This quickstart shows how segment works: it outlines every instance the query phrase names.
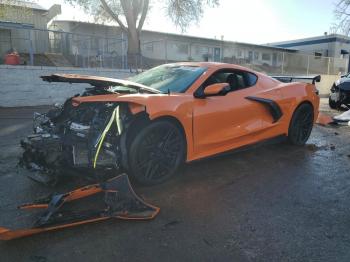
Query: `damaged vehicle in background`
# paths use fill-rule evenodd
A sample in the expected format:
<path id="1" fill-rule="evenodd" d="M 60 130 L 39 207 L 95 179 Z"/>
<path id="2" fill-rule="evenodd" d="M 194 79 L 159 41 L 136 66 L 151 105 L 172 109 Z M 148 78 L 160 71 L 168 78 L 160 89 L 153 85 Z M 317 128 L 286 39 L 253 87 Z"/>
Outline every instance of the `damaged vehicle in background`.
<path id="1" fill-rule="evenodd" d="M 210 156 L 279 136 L 287 136 L 290 143 L 297 145 L 305 145 L 318 114 L 319 102 L 315 81 L 319 81 L 319 77 L 309 77 L 313 84 L 294 82 L 272 77 L 235 65 L 219 63 L 174 63 L 157 67 L 125 80 L 91 76 L 57 74 L 41 77 L 46 82 L 84 83 L 92 85 L 84 93 L 68 99 L 63 106 L 52 110 L 45 114 L 34 114 L 34 133 L 21 142 L 24 151 L 21 161 L 22 165 L 38 174 L 43 175 L 50 180 L 58 180 L 62 174 L 78 173 L 80 169 L 111 171 L 114 176 L 121 172 L 126 172 L 133 180 L 145 185 L 152 185 L 161 183 L 177 174 L 179 169 L 184 163 Z M 104 172 L 91 172 L 98 176 Z"/>
<path id="2" fill-rule="evenodd" d="M 341 78 L 336 81 L 332 86 L 330 91 L 331 91 L 329 98 L 329 104 L 330 108 L 335 109 L 340 109 L 343 104 L 349 108 L 350 108 L 350 72 L 349 74 L 341 76 Z"/>

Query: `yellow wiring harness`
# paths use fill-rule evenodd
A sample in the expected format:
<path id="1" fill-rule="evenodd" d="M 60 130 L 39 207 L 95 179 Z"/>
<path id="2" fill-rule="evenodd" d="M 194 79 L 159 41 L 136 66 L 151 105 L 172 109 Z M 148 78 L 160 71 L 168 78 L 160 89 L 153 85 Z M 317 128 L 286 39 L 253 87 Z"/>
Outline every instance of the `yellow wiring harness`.
<path id="1" fill-rule="evenodd" d="M 107 125 L 102 133 L 96 146 L 97 146 L 97 150 L 95 156 L 93 166 L 95 170 L 97 162 L 97 161 L 100 150 L 105 139 L 106 134 L 107 134 L 112 126 L 113 122 L 115 121 L 117 128 L 118 134 L 122 133 L 121 132 L 121 128 L 119 114 L 119 106 L 117 106 L 113 111 L 110 119 Z"/>

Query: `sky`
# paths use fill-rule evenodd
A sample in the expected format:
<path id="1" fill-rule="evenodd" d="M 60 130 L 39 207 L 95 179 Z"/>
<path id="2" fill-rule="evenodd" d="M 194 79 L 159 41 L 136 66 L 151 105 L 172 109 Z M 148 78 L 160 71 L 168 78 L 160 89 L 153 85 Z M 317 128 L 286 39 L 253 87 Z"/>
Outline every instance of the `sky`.
<path id="1" fill-rule="evenodd" d="M 191 26 L 182 34 L 211 38 L 216 38 L 221 39 L 222 35 L 225 40 L 258 44 L 263 44 L 309 37 L 318 36 L 330 31 L 330 27 L 335 22 L 333 12 L 335 4 L 337 0 L 220 0 L 220 6 L 213 8 L 206 8 L 203 16 L 199 23 Z M 154 2 L 153 8 L 149 14 L 143 29 L 181 34 L 181 30 L 175 27 L 166 16 L 164 10 L 159 3 Z M 62 14 L 56 19 L 65 19 L 94 22 L 83 11 L 72 7 L 61 0 L 52 1 L 48 0 L 35 0 L 42 6 L 48 8 L 55 3 L 62 5 Z"/>

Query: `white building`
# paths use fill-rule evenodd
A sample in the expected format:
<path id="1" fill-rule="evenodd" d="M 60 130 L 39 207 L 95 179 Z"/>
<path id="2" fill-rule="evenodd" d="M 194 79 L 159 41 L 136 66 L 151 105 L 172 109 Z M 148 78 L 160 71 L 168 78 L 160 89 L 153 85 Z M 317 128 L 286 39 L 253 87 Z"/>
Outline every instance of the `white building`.
<path id="1" fill-rule="evenodd" d="M 61 13 L 61 5 L 53 5 L 50 9 L 46 9 L 37 4 L 21 1 L 14 0 L 10 1 L 0 0 L 0 54 L 1 58 L 9 49 L 15 49 L 21 53 L 42 53 L 47 51 L 49 47 L 49 41 L 47 29 L 48 23 L 56 16 Z"/>
<path id="2" fill-rule="evenodd" d="M 273 43 L 269 44 L 271 46 L 283 48 L 291 48 L 303 52 L 317 56 L 321 56 L 339 58 L 350 52 L 350 37 L 342 35 L 334 34 L 326 35 L 320 36 L 300 39 Z"/>
<path id="3" fill-rule="evenodd" d="M 151 64 L 159 64 L 159 62 L 184 61 L 221 61 L 259 66 L 280 67 L 282 62 L 282 52 L 295 53 L 296 51 L 289 48 L 274 47 L 265 45 L 258 45 L 207 38 L 167 33 L 143 30 L 140 36 L 142 56 L 146 63 Z M 61 46 L 62 41 L 67 44 L 68 53 L 73 54 L 95 56 L 103 53 L 104 57 L 112 56 L 116 54 L 126 53 L 126 45 L 121 44 L 128 40 L 126 36 L 119 27 L 99 24 L 65 20 L 54 20 L 48 29 L 60 32 L 63 34 L 54 33 L 57 35 L 57 46 Z M 61 40 L 62 36 L 68 38 L 68 40 Z M 62 33 L 67 32 L 67 34 Z"/>

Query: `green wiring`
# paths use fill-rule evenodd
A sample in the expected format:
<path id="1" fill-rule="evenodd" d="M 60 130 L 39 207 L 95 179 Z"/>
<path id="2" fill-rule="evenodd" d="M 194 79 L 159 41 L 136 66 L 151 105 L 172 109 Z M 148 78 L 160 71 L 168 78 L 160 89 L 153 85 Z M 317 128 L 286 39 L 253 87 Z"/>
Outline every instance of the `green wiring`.
<path id="1" fill-rule="evenodd" d="M 117 128 L 118 134 L 122 133 L 121 132 L 121 128 L 119 124 L 120 120 L 119 119 L 119 106 L 117 106 L 113 111 L 110 119 L 107 125 L 101 135 L 99 140 L 97 144 L 97 150 L 95 156 L 93 166 L 95 170 L 96 167 L 98 156 L 106 135 L 109 131 L 114 121 L 115 121 Z"/>

